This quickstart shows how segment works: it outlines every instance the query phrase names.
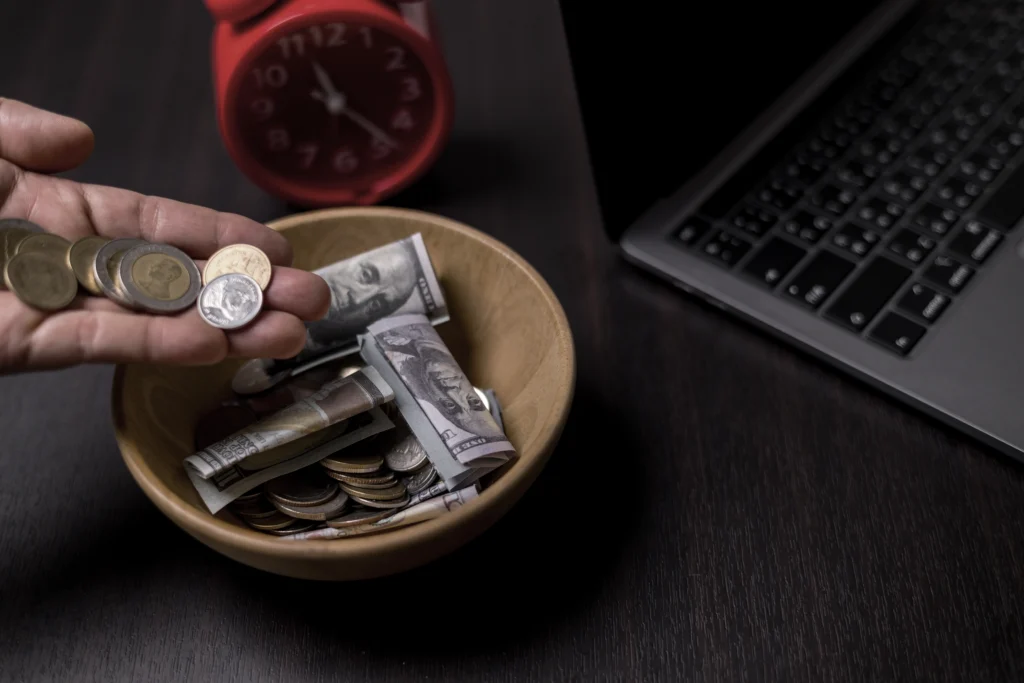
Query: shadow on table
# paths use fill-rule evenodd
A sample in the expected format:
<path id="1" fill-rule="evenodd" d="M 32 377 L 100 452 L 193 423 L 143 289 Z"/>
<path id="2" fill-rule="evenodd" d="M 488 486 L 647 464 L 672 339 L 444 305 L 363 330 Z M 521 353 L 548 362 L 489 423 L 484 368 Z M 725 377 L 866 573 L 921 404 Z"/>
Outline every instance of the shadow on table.
<path id="1" fill-rule="evenodd" d="M 464 548 L 425 567 L 392 577 L 359 583 L 333 584 L 302 582 L 243 570 L 245 584 L 239 590 L 261 595 L 266 609 L 279 611 L 279 620 L 303 620 L 326 640 L 346 648 L 357 647 L 380 656 L 405 656 L 423 653 L 445 656 L 502 650 L 540 635 L 582 611 L 593 602 L 636 531 L 644 510 L 642 459 L 630 456 L 642 448 L 619 418 L 587 392 L 579 390 L 559 447 L 533 487 L 502 521 Z"/>

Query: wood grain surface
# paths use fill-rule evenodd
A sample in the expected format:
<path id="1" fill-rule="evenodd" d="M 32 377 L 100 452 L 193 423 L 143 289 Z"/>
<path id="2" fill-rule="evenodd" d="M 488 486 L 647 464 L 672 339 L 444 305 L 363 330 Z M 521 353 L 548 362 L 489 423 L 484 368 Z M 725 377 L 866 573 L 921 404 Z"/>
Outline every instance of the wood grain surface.
<path id="1" fill-rule="evenodd" d="M 335 587 L 280 578 L 238 565 L 201 546 L 163 517 L 135 486 L 115 448 L 110 421 L 110 367 L 0 379 L 0 680 L 27 681 L 610 681 L 1012 681 L 1024 675 L 1024 478 L 1019 467 L 627 267 L 601 233 L 556 1 L 439 0 L 439 16 L 458 94 L 455 138 L 431 175 L 393 203 L 438 212 L 487 231 L 516 249 L 546 277 L 566 310 L 575 337 L 578 362 L 577 396 L 561 444 L 536 484 L 506 518 L 477 540 L 437 563 L 395 578 Z M 97 130 L 97 152 L 75 176 L 273 220 L 295 210 L 265 196 L 234 170 L 216 134 L 209 85 L 209 21 L 199 1 L 37 0 L 0 3 L 0 93 L 83 118 Z"/>

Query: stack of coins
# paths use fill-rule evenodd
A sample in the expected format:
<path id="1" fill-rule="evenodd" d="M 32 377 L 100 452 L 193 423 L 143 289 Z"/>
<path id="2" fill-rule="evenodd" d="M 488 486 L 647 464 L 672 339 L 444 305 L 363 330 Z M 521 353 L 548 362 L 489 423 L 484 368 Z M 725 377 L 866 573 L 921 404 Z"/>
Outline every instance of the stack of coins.
<path id="1" fill-rule="evenodd" d="M 18 219 L 0 219 L 0 254 L 4 285 L 26 304 L 43 311 L 58 311 L 70 305 L 80 289 L 95 296 L 105 296 L 128 309 L 155 314 L 175 314 L 196 304 L 202 318 L 210 325 L 223 329 L 238 329 L 252 322 L 263 308 L 263 292 L 270 283 L 273 268 L 268 257 L 258 248 L 245 244 L 228 245 L 210 257 L 201 275 L 196 262 L 176 247 L 131 238 L 109 239 L 97 236 L 86 237 L 73 243 L 30 222 Z"/>

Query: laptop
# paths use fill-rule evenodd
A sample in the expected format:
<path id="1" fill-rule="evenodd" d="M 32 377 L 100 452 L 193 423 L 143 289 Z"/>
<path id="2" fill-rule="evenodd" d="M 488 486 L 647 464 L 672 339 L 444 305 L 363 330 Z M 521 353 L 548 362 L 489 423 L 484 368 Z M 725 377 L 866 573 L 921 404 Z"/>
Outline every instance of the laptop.
<path id="1" fill-rule="evenodd" d="M 971 0 L 944 3 L 903 0 L 785 1 L 774 3 L 624 3 L 559 0 L 604 229 L 628 261 L 1015 458 L 1024 462 L 1024 232 L 1017 226 L 1024 214 L 1024 3 Z"/>

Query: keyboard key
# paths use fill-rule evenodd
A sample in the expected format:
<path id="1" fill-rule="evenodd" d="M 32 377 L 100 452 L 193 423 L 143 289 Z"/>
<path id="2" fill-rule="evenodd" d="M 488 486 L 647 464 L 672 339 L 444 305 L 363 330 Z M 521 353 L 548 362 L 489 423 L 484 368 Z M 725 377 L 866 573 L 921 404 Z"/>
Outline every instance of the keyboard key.
<path id="1" fill-rule="evenodd" d="M 838 216 L 843 215 L 847 210 L 857 199 L 857 193 L 831 184 L 827 184 L 820 189 L 811 199 L 811 204 L 832 214 Z"/>
<path id="2" fill-rule="evenodd" d="M 941 237 L 949 232 L 953 225 L 959 220 L 960 216 L 956 211 L 929 202 L 925 204 L 910 216 L 909 223 L 915 227 Z"/>
<path id="3" fill-rule="evenodd" d="M 976 183 L 953 177 L 942 182 L 935 195 L 939 201 L 960 210 L 968 208 L 981 194 L 983 190 L 982 186 Z"/>
<path id="4" fill-rule="evenodd" d="M 905 166 L 911 170 L 931 178 L 936 177 L 948 166 L 952 159 L 951 155 L 942 149 L 924 145 L 909 153 L 904 162 Z"/>
<path id="5" fill-rule="evenodd" d="M 1005 160 L 1014 156 L 1024 144 L 1024 132 L 1016 128 L 1004 125 L 991 132 L 986 138 L 979 150 L 983 152 Z"/>
<path id="6" fill-rule="evenodd" d="M 749 260 L 744 268 L 743 272 L 763 284 L 773 287 L 786 276 L 807 253 L 805 249 L 779 237 L 773 237 Z"/>
<path id="7" fill-rule="evenodd" d="M 813 158 L 805 154 L 798 154 L 785 164 L 781 170 L 781 175 L 789 179 L 794 180 L 803 185 L 812 185 L 823 175 L 828 165 L 819 160 Z"/>
<path id="8" fill-rule="evenodd" d="M 896 313 L 889 312 L 885 315 L 869 334 L 869 338 L 896 353 L 902 356 L 906 356 L 924 335 L 925 330 L 923 326 Z"/>
<path id="9" fill-rule="evenodd" d="M 916 282 L 903 296 L 897 304 L 900 310 L 924 320 L 930 323 L 935 321 L 947 307 L 950 301 L 949 297 L 929 287 Z"/>
<path id="10" fill-rule="evenodd" d="M 774 226 L 777 221 L 777 216 L 768 211 L 752 205 L 746 205 L 730 219 L 729 223 L 739 230 L 746 232 L 755 237 L 759 237 L 765 234 Z"/>
<path id="11" fill-rule="evenodd" d="M 856 160 L 848 160 L 836 170 L 836 177 L 842 182 L 854 185 L 861 190 L 868 188 L 881 174 L 880 168 L 871 164 Z"/>
<path id="12" fill-rule="evenodd" d="M 845 223 L 832 237 L 833 244 L 859 259 L 868 253 L 882 240 L 878 233 L 851 223 Z"/>
<path id="13" fill-rule="evenodd" d="M 953 253 L 962 256 L 980 266 L 1002 241 L 1001 234 L 997 231 L 989 229 L 976 221 L 968 221 L 948 245 L 948 249 Z"/>
<path id="14" fill-rule="evenodd" d="M 738 262 L 750 249 L 750 243 L 740 238 L 719 230 L 714 233 L 703 248 L 703 252 L 723 265 L 731 266 Z"/>
<path id="15" fill-rule="evenodd" d="M 936 246 L 935 240 L 907 229 L 901 229 L 887 245 L 887 251 L 902 257 L 916 265 L 922 262 Z"/>
<path id="16" fill-rule="evenodd" d="M 775 178 L 766 183 L 757 193 L 757 199 L 763 204 L 783 212 L 787 211 L 794 206 L 803 194 L 802 188 L 797 184 L 782 178 Z"/>
<path id="17" fill-rule="evenodd" d="M 888 199 L 902 204 L 906 206 L 914 202 L 929 185 L 928 179 L 922 176 L 909 174 L 905 172 L 897 172 L 883 180 L 881 187 L 882 194 Z"/>
<path id="18" fill-rule="evenodd" d="M 925 279 L 954 294 L 959 293 L 964 287 L 974 274 L 973 269 L 956 259 L 946 255 L 939 255 L 923 273 Z"/>
<path id="19" fill-rule="evenodd" d="M 854 331 L 862 331 L 892 297 L 910 275 L 912 271 L 886 258 L 877 258 L 860 271 L 851 285 L 844 290 L 826 312 L 826 317 L 843 326 Z"/>
<path id="20" fill-rule="evenodd" d="M 684 244 L 688 246 L 695 246 L 705 234 L 711 229 L 711 225 L 707 221 L 694 217 L 686 219 L 677 234 L 677 238 Z"/>
<path id="21" fill-rule="evenodd" d="M 1024 213 L 1024 165 L 1016 169 L 999 188 L 982 206 L 977 213 L 977 218 L 984 223 L 1005 232 L 1013 229 Z"/>
<path id="22" fill-rule="evenodd" d="M 831 229 L 832 223 L 829 219 L 806 211 L 802 211 L 783 222 L 782 227 L 786 233 L 795 237 L 808 244 L 816 244 L 823 235 Z"/>
<path id="23" fill-rule="evenodd" d="M 883 165 L 889 164 L 898 153 L 902 152 L 904 142 L 896 137 L 884 134 L 880 134 L 862 142 L 857 147 L 857 153 L 862 161 Z"/>
<path id="24" fill-rule="evenodd" d="M 798 273 L 785 289 L 787 295 L 814 309 L 821 305 L 853 270 L 854 264 L 828 251 L 821 251 Z"/>
<path id="25" fill-rule="evenodd" d="M 891 228 L 895 221 L 903 215 L 904 209 L 897 204 L 876 197 L 871 199 L 859 208 L 856 213 L 857 218 L 872 226 L 877 228 L 884 232 Z"/>
<path id="26" fill-rule="evenodd" d="M 999 159 L 980 152 L 975 152 L 960 162 L 957 166 L 957 174 L 963 179 L 976 182 L 983 185 L 987 185 L 993 181 L 1004 167 L 1003 162 Z"/>

